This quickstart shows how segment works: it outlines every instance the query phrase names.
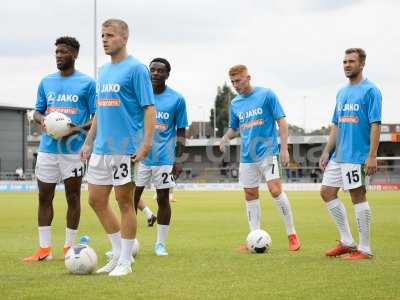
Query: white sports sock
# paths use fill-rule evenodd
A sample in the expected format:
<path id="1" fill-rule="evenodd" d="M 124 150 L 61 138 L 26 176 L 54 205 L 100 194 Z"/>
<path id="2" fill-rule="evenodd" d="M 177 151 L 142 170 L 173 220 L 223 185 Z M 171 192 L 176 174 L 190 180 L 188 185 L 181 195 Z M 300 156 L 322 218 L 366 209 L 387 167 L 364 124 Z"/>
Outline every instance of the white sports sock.
<path id="1" fill-rule="evenodd" d="M 347 215 L 345 207 L 341 201 L 339 201 L 341 200 L 337 198 L 333 200 L 326 203 L 326 206 L 332 218 L 335 223 L 338 230 L 340 234 L 340 240 L 342 244 L 349 246 L 354 245 L 354 240 L 351 233 L 349 226 Z"/>
<path id="2" fill-rule="evenodd" d="M 74 244 L 75 240 L 78 230 L 70 229 L 71 228 L 66 228 L 65 233 L 65 242 L 64 246 L 67 246 L 72 247 Z"/>
<path id="3" fill-rule="evenodd" d="M 358 227 L 359 237 L 359 241 L 358 250 L 365 253 L 372 254 L 371 252 L 370 243 L 370 233 L 371 215 L 371 211 L 368 202 L 363 202 L 358 204 L 354 204 L 356 219 Z"/>
<path id="4" fill-rule="evenodd" d="M 285 192 L 282 192 L 278 197 L 274 198 L 275 201 L 279 212 L 281 215 L 285 224 L 286 230 L 288 235 L 295 234 L 296 234 L 295 228 L 294 225 L 293 216 L 290 203 Z"/>
<path id="5" fill-rule="evenodd" d="M 114 258 L 115 257 L 120 257 L 121 253 L 121 234 L 119 230 L 118 232 L 111 234 L 107 234 L 112 246 L 112 250 Z"/>
<path id="6" fill-rule="evenodd" d="M 254 200 L 246 201 L 247 216 L 250 230 L 251 231 L 258 229 L 260 229 L 260 210 L 261 212 L 260 206 L 260 202 L 259 198 Z"/>
<path id="7" fill-rule="evenodd" d="M 147 219 L 150 219 L 152 217 L 153 213 L 149 208 L 147 205 L 143 210 L 143 212 L 146 216 Z"/>
<path id="8" fill-rule="evenodd" d="M 157 239 L 156 243 L 161 243 L 165 245 L 166 240 L 167 238 L 169 227 L 169 225 L 165 225 L 157 224 Z"/>
<path id="9" fill-rule="evenodd" d="M 46 248 L 51 247 L 51 226 L 40 226 L 38 227 L 39 235 L 39 243 L 41 248 Z"/>
<path id="10" fill-rule="evenodd" d="M 125 239 L 121 238 L 121 251 L 118 263 L 125 264 L 129 263 L 129 265 L 132 261 L 132 253 L 135 240 L 133 239 Z"/>

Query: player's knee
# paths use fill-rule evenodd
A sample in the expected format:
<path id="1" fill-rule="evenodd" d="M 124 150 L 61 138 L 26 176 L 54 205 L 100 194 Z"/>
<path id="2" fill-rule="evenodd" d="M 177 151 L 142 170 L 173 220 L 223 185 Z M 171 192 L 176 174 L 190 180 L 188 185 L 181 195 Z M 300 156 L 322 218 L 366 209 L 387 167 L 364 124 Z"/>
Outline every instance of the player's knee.
<path id="1" fill-rule="evenodd" d="M 282 192 L 281 186 L 277 185 L 273 185 L 269 187 L 269 191 L 272 197 L 275 198 L 279 196 Z"/>
<path id="2" fill-rule="evenodd" d="M 336 198 L 337 197 L 336 192 L 336 191 L 324 186 L 322 186 L 320 190 L 320 195 L 322 199 L 326 202 L 330 201 Z"/>
<path id="3" fill-rule="evenodd" d="M 105 209 L 107 206 L 107 205 L 100 201 L 99 201 L 96 199 L 92 197 L 89 197 L 89 204 L 93 210 L 97 211 Z"/>

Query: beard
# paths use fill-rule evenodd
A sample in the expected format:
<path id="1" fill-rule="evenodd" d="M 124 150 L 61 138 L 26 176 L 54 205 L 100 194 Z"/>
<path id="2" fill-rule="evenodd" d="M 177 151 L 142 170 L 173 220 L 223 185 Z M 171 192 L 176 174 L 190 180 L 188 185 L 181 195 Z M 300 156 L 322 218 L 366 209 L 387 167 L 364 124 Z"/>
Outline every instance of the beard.
<path id="1" fill-rule="evenodd" d="M 67 62 L 66 62 L 63 64 L 57 65 L 57 67 L 60 71 L 64 71 L 68 69 L 69 69 L 74 66 L 74 62 L 72 60 Z"/>

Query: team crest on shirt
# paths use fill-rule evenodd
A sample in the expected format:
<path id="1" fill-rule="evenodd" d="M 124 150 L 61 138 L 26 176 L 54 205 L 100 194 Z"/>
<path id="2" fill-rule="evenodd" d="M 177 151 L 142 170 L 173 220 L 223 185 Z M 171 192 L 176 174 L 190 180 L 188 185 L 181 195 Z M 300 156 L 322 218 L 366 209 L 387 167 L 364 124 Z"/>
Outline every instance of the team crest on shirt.
<path id="1" fill-rule="evenodd" d="M 46 94 L 47 101 L 50 102 L 55 101 L 56 97 L 56 94 L 54 92 L 50 91 L 49 90 Z"/>

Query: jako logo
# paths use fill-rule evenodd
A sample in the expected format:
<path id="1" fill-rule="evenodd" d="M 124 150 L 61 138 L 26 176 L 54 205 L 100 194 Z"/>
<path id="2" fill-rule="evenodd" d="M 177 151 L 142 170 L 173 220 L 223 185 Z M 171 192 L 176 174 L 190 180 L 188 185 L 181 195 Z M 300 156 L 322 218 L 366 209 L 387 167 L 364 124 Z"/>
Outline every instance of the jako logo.
<path id="1" fill-rule="evenodd" d="M 48 93 L 47 91 L 46 97 L 49 103 L 50 102 L 78 102 L 79 98 L 79 96 L 78 95 L 70 94 L 59 94 L 56 96 L 57 95 L 53 92 L 49 91 Z"/>
<path id="2" fill-rule="evenodd" d="M 242 120 L 246 118 L 248 118 L 259 115 L 262 115 L 263 111 L 262 108 L 257 108 L 253 109 L 243 113 L 239 113 L 239 119 Z"/>
<path id="3" fill-rule="evenodd" d="M 118 84 L 108 83 L 110 84 L 105 84 L 101 85 L 100 93 L 113 92 L 115 92 L 116 93 L 120 91 L 120 85 Z"/>
<path id="4" fill-rule="evenodd" d="M 338 111 L 359 111 L 359 104 L 355 103 L 350 103 L 342 104 L 344 103 L 339 103 L 338 106 Z"/>
<path id="5" fill-rule="evenodd" d="M 158 112 L 156 113 L 156 117 L 157 119 L 161 119 L 165 120 L 169 119 L 169 113 L 167 112 Z"/>

